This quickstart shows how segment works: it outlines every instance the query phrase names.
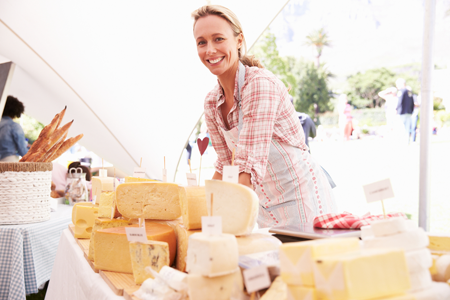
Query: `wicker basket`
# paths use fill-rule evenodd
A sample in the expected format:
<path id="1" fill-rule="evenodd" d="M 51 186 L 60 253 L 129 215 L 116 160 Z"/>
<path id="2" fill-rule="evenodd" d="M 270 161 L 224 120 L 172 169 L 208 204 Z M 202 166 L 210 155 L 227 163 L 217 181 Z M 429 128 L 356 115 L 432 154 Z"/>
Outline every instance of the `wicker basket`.
<path id="1" fill-rule="evenodd" d="M 50 200 L 52 169 L 53 167 L 52 163 L 29 163 L 25 162 L 11 163 L 4 163 L 0 162 L 0 224 L 25 224 L 46 221 L 50 219 Z"/>

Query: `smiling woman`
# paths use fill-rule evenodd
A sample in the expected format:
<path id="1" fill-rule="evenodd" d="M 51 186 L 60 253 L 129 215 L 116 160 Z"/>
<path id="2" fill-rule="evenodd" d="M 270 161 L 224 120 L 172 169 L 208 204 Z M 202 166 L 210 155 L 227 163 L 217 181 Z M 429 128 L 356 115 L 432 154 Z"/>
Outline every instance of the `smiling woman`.
<path id="1" fill-rule="evenodd" d="M 215 166 L 216 170 L 213 179 L 222 180 L 223 165 L 231 165 L 232 153 L 236 153 L 234 162 L 239 168 L 239 183 L 254 189 L 258 195 L 260 203 L 258 221 L 259 227 L 269 227 L 277 225 L 293 225 L 306 222 L 312 222 L 315 216 L 336 211 L 336 207 L 330 184 L 319 165 L 310 155 L 304 141 L 304 135 L 287 90 L 283 83 L 269 71 L 263 68 L 256 58 L 245 55 L 246 49 L 245 37 L 240 23 L 235 14 L 227 8 L 217 5 L 206 5 L 193 12 L 194 24 L 193 32 L 200 61 L 218 78 L 218 85 L 207 95 L 204 106 L 206 122 L 213 146 L 218 156 Z"/>

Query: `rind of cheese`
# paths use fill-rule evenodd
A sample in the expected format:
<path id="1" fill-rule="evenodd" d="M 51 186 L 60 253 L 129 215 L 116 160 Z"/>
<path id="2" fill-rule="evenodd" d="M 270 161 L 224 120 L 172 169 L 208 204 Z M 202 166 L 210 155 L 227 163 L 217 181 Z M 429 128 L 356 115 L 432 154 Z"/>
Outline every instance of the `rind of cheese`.
<path id="1" fill-rule="evenodd" d="M 377 237 L 369 237 L 364 240 L 364 248 L 368 249 L 387 248 L 399 248 L 405 251 L 410 251 L 424 248 L 428 246 L 429 242 L 428 238 L 426 234 L 422 228 L 416 228 L 418 229 L 411 230 L 393 235 L 389 236 Z"/>
<path id="2" fill-rule="evenodd" d="M 97 230 L 111 228 L 119 227 L 123 227 L 131 224 L 130 223 L 130 222 L 126 220 L 117 219 L 101 218 L 97 218 L 94 223 L 94 225 L 92 229 L 92 233 L 90 238 L 88 258 L 92 261 L 94 261 L 95 255 L 94 256 L 95 250 L 95 246 L 94 248 L 95 242 L 94 243 L 95 238 L 95 234 Z"/>
<path id="3" fill-rule="evenodd" d="M 450 252 L 450 235 L 446 234 L 442 234 L 428 233 L 429 243 L 428 248 L 433 251 L 443 251 Z"/>
<path id="4" fill-rule="evenodd" d="M 360 250 L 359 238 L 336 238 L 303 242 L 285 243 L 280 246 L 280 266 L 281 276 L 284 282 L 291 285 L 315 286 L 315 282 L 313 271 L 314 260 L 323 256 L 334 254 L 341 254 Z"/>
<path id="5" fill-rule="evenodd" d="M 429 268 L 431 268 L 433 264 L 433 260 L 430 251 L 426 248 L 418 250 L 405 252 L 405 256 L 407 263 L 408 269 L 410 273 L 413 273 L 421 271 L 429 271 Z"/>
<path id="6" fill-rule="evenodd" d="M 135 183 L 126 183 L 119 185 L 116 189 L 116 201 L 119 212 L 125 217 L 134 219 L 139 218 L 162 220 L 173 220 L 179 218 L 181 215 L 181 211 L 179 197 L 179 185 L 171 183 L 149 182 L 137 182 Z"/>
<path id="7" fill-rule="evenodd" d="M 114 216 L 112 217 L 117 218 L 121 216 L 120 212 L 117 210 L 117 206 L 115 202 L 115 194 L 112 190 L 108 192 L 103 192 L 100 194 L 100 198 L 97 199 L 99 206 L 99 215 L 97 216 L 104 218 L 111 218 L 112 206 L 114 202 L 115 205 Z"/>
<path id="8" fill-rule="evenodd" d="M 102 270 L 127 273 L 133 273 L 131 263 L 129 245 L 126 234 L 125 227 L 120 227 L 116 228 L 113 228 L 98 230 L 95 235 L 95 243 L 94 264 L 97 269 Z M 170 258 L 170 265 L 174 262 L 176 251 L 176 239 L 174 231 L 171 227 L 167 225 L 154 223 L 155 224 L 145 226 L 148 240 L 166 242 L 169 244 Z M 138 227 L 138 225 L 126 226 L 129 227 Z"/>
<path id="9" fill-rule="evenodd" d="M 314 272 L 317 296 L 319 299 L 328 300 L 343 300 L 352 299 L 356 300 L 384 298 L 394 295 L 401 295 L 411 288 L 407 266 L 403 251 L 399 249 L 370 249 L 366 250 L 336 255 L 326 256 L 316 259 L 314 266 Z"/>
<path id="10" fill-rule="evenodd" d="M 261 300 L 286 300 L 287 298 L 287 285 L 282 279 L 279 275 L 272 283 L 270 287 L 266 292 L 260 299 Z"/>
<path id="11" fill-rule="evenodd" d="M 84 205 L 80 204 L 73 207 L 72 216 L 72 220 L 76 222 L 74 222 L 75 227 L 74 230 L 74 234 L 75 238 L 81 238 L 86 239 L 91 237 L 92 229 L 94 222 L 98 215 L 99 208 L 97 206 L 89 205 Z"/>
<path id="12" fill-rule="evenodd" d="M 316 291 L 315 288 L 311 287 L 292 285 L 287 285 L 287 300 L 314 300 L 318 299 L 316 295 Z"/>
<path id="13" fill-rule="evenodd" d="M 407 230 L 407 225 L 406 220 L 402 217 L 394 217 L 396 218 L 391 218 L 380 220 L 374 221 L 371 225 L 374 236 L 377 237 L 387 236 L 394 235 L 398 233 L 406 232 Z"/>
<path id="14" fill-rule="evenodd" d="M 259 206 L 259 202 L 257 194 L 251 189 L 243 185 L 217 180 L 205 180 L 207 211 L 210 211 L 211 201 L 211 194 L 213 194 L 213 216 L 222 216 L 222 229 L 224 233 L 233 234 L 237 236 L 246 235 L 251 233 L 256 224 Z"/>
<path id="15" fill-rule="evenodd" d="M 433 276 L 433 280 L 443 282 L 447 282 L 450 278 L 450 255 L 442 255 L 436 259 L 435 266 L 435 273 Z"/>
<path id="16" fill-rule="evenodd" d="M 431 287 L 432 281 L 431 275 L 428 270 L 422 270 L 417 272 L 411 273 L 409 273 L 411 288 L 408 293 L 411 293 L 423 290 Z"/>
<path id="17" fill-rule="evenodd" d="M 188 186 L 184 187 L 180 187 L 180 202 L 183 221 L 184 226 L 189 230 L 198 229 L 202 229 L 201 220 L 201 216 L 208 216 L 206 202 L 205 187 L 195 186 Z"/>
<path id="18" fill-rule="evenodd" d="M 149 241 L 145 242 L 130 242 L 129 245 L 131 261 L 134 279 L 136 284 L 142 284 L 146 279 L 155 277 L 150 273 L 145 270 L 146 267 L 149 267 L 158 272 L 162 269 L 163 266 L 169 266 L 170 262 L 169 250 L 169 246 L 167 242 Z"/>
<path id="19" fill-rule="evenodd" d="M 156 180 L 144 178 L 134 177 L 129 176 L 131 177 L 125 177 L 125 183 L 138 182 L 152 182 L 156 181 Z"/>
<path id="20" fill-rule="evenodd" d="M 201 233 L 201 230 L 188 230 L 182 225 L 184 224 L 177 224 L 175 228 L 175 231 L 177 239 L 177 246 L 176 269 L 183 272 L 187 271 L 186 270 L 186 260 L 188 248 L 189 238 L 192 234 L 197 233 Z"/>
<path id="21" fill-rule="evenodd" d="M 96 202 L 98 202 L 100 198 L 100 196 L 103 191 L 107 192 L 110 191 L 114 191 L 113 177 L 102 177 L 94 176 L 91 178 L 92 190 L 92 197 L 96 196 Z M 119 181 L 115 178 L 115 182 L 116 188 L 119 184 Z"/>
<path id="22" fill-rule="evenodd" d="M 186 271 L 190 274 L 198 274 L 203 276 L 214 277 L 232 273 L 238 268 L 238 249 L 235 236 L 230 234 L 212 235 L 201 233 L 194 233 L 189 238 L 189 245 L 187 253 Z"/>
<path id="23" fill-rule="evenodd" d="M 252 233 L 246 236 L 236 237 L 238 246 L 239 255 L 246 255 L 261 252 L 269 251 L 278 250 L 281 244 L 282 244 L 280 240 L 276 238 L 269 234 L 259 233 Z"/>
<path id="24" fill-rule="evenodd" d="M 188 294 L 190 300 L 212 300 L 210 299 L 219 300 L 240 299 L 240 295 L 243 291 L 243 283 L 240 269 L 230 274 L 222 276 L 210 278 L 195 274 L 188 274 Z"/>

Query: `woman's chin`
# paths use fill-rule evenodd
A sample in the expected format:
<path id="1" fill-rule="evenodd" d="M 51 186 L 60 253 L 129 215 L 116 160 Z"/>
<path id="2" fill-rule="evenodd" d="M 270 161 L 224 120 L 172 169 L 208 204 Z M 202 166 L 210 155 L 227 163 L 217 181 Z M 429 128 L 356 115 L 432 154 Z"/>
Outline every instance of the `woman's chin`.
<path id="1" fill-rule="evenodd" d="M 213 75 L 218 76 L 222 75 L 224 72 L 225 71 L 221 68 L 209 68 L 210 71 Z"/>

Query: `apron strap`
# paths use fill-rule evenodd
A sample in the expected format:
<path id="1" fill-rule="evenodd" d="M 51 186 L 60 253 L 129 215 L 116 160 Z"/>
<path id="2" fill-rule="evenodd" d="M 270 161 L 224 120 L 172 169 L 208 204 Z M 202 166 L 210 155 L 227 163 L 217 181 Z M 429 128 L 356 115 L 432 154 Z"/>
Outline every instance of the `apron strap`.
<path id="1" fill-rule="evenodd" d="M 238 139 L 237 139 L 239 142 L 239 137 L 243 124 L 243 113 L 241 107 L 241 89 L 243 85 L 245 80 L 245 76 L 246 70 L 244 65 L 239 61 L 239 68 L 238 87 L 238 104 L 239 114 L 238 133 Z"/>

